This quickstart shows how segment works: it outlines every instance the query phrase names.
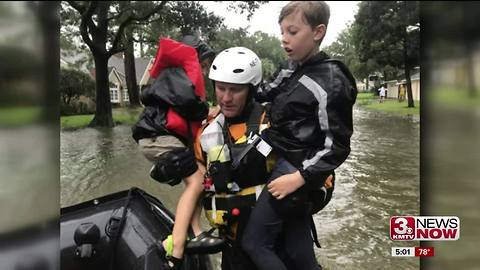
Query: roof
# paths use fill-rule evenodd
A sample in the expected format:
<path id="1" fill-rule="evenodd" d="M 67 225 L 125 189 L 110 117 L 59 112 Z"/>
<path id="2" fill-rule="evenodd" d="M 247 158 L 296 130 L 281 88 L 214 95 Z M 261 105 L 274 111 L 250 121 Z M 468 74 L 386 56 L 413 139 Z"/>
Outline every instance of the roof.
<path id="1" fill-rule="evenodd" d="M 116 54 L 109 58 L 108 63 L 108 67 L 115 67 L 118 73 L 119 72 L 123 74 L 125 74 L 123 59 L 121 52 L 120 54 Z"/>
<path id="2" fill-rule="evenodd" d="M 126 82 L 125 75 L 117 71 L 115 67 L 108 67 L 108 71 L 109 77 L 110 79 L 110 75 L 113 73 L 119 81 L 120 82 L 122 86 L 126 86 Z"/>
<path id="3" fill-rule="evenodd" d="M 137 83 L 140 83 L 148 65 L 151 60 L 152 59 L 146 58 L 136 58 L 135 61 L 136 73 L 136 77 Z"/>
<path id="4" fill-rule="evenodd" d="M 148 65 L 151 59 L 149 58 L 135 58 L 135 63 L 136 79 L 137 83 L 140 83 Z M 114 55 L 109 59 L 108 63 L 108 67 L 115 67 L 116 71 L 124 76 L 125 76 L 125 71 L 123 59 L 123 54 L 121 53 L 119 54 Z"/>

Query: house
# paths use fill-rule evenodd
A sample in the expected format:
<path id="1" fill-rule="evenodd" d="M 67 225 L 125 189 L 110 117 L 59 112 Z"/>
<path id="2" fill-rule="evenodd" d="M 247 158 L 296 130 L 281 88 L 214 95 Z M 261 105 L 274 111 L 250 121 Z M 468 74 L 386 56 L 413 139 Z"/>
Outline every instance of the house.
<path id="1" fill-rule="evenodd" d="M 406 90 L 406 79 L 401 79 L 400 81 L 394 80 L 389 81 L 385 82 L 387 85 L 387 98 L 394 98 L 398 99 L 399 97 L 399 91 L 400 87 L 405 87 L 405 92 Z M 413 70 L 410 77 L 411 81 L 412 92 L 413 100 L 420 100 L 420 68 L 418 68 Z M 407 98 L 406 95 L 405 98 Z"/>
<path id="2" fill-rule="evenodd" d="M 126 80 L 124 74 L 120 73 L 115 67 L 109 67 L 108 69 L 109 77 L 108 75 L 109 80 L 110 90 L 110 100 L 112 104 L 120 104 L 121 106 L 125 105 L 129 101 L 128 90 L 126 87 Z"/>
<path id="3" fill-rule="evenodd" d="M 358 92 L 359 91 L 367 91 L 366 85 L 365 82 L 358 80 L 357 80 L 356 84 Z"/>
<path id="4" fill-rule="evenodd" d="M 119 53 L 110 57 L 108 64 L 108 74 L 110 89 L 110 99 L 111 103 L 120 106 L 126 106 L 129 102 L 129 98 L 125 75 L 125 71 L 123 59 L 123 53 Z M 88 68 L 93 66 L 93 60 L 91 56 L 88 52 L 71 51 L 61 50 L 60 59 L 60 66 L 63 68 L 71 68 L 79 70 L 89 74 L 95 81 L 95 68 Z M 153 63 L 154 58 L 135 58 L 136 79 L 140 92 L 147 86 L 151 84 L 150 76 L 148 71 L 151 67 Z"/>
<path id="5" fill-rule="evenodd" d="M 120 106 L 124 106 L 128 104 L 129 100 L 127 85 L 126 86 L 125 72 L 123 56 L 123 53 L 119 53 L 109 58 L 108 65 L 110 88 L 110 98 L 112 104 L 116 104 Z M 147 58 L 136 58 L 135 60 L 136 80 L 139 88 L 140 94 L 143 89 L 151 83 L 151 82 L 148 70 L 150 69 L 153 63 L 153 59 Z"/>

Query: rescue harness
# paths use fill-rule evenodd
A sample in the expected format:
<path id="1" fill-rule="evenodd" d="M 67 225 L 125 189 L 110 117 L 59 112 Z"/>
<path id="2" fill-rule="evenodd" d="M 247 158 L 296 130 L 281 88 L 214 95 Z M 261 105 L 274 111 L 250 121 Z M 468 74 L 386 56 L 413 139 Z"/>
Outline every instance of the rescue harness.
<path id="1" fill-rule="evenodd" d="M 264 147 L 266 143 L 258 136 L 266 126 L 264 107 L 255 102 L 247 122 L 243 124 L 244 134 L 233 142 L 229 126 L 223 115 L 219 114 L 204 130 L 200 138 L 202 148 L 207 155 L 207 171 L 204 181 L 204 189 L 206 193 L 203 203 L 207 218 L 212 227 L 228 226 L 234 224 L 241 215 L 249 214 L 261 192 L 268 176 L 266 160 L 267 153 L 262 151 L 259 147 Z"/>

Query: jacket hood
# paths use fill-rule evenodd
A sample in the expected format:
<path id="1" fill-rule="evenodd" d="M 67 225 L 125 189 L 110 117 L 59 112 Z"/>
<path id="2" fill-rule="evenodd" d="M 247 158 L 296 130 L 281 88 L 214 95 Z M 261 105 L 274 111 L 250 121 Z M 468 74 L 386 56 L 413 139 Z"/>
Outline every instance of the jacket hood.
<path id="1" fill-rule="evenodd" d="M 181 41 L 181 42 L 196 49 L 200 62 L 206 59 L 207 58 L 216 56 L 215 55 L 215 53 L 211 47 L 210 47 L 198 37 L 191 35 L 185 35 Z"/>
<path id="2" fill-rule="evenodd" d="M 354 77 L 351 73 L 349 69 L 345 66 L 343 62 L 330 58 L 330 56 L 326 53 L 323 51 L 321 51 L 306 61 L 302 66 L 316 65 L 321 63 L 324 62 L 329 61 L 336 64 L 341 71 L 347 78 L 350 82 L 352 86 L 356 89 L 356 82 Z"/>
<path id="3" fill-rule="evenodd" d="M 302 66 L 305 65 L 318 64 L 316 63 L 321 62 L 325 60 L 330 58 L 331 57 L 324 52 L 325 51 L 320 51 L 309 59 L 304 63 L 303 62 Z"/>

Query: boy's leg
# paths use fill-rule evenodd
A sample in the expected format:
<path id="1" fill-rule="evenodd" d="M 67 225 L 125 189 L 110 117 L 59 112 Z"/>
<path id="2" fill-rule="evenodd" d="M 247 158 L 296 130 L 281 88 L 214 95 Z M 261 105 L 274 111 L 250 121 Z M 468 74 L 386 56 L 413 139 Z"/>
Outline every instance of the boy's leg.
<path id="1" fill-rule="evenodd" d="M 321 270 L 316 259 L 314 251 L 313 242 L 310 232 L 310 216 L 305 216 L 307 217 L 292 218 L 285 221 L 284 228 L 284 236 L 282 240 L 280 250 L 284 251 L 285 263 L 288 269 Z"/>
<path id="2" fill-rule="evenodd" d="M 193 174 L 185 178 L 184 181 L 186 186 L 177 203 L 177 207 L 175 216 L 175 220 L 172 234 L 173 242 L 173 257 L 182 258 L 188 229 L 191 222 L 194 212 L 197 208 L 199 197 L 203 190 L 203 174 L 199 168 Z M 174 136 L 166 135 L 151 138 L 147 138 L 139 140 L 139 146 L 141 151 L 147 159 L 153 162 L 156 162 L 162 154 L 180 148 L 187 148 L 184 144 Z M 199 220 L 193 228 L 196 234 L 201 232 Z M 167 247 L 166 239 L 162 246 Z M 198 213 L 198 220 L 200 216 Z"/>
<path id="3" fill-rule="evenodd" d="M 173 238 L 173 256 L 177 258 L 182 258 L 188 230 L 189 226 L 194 220 L 194 212 L 198 212 L 198 200 L 203 190 L 203 174 L 198 170 L 193 174 L 185 178 L 184 181 L 186 186 L 178 201 L 176 210 L 174 227 L 172 232 Z M 196 229 L 193 225 L 194 233 L 197 234 L 201 233 L 199 221 L 196 222 Z M 199 219 L 199 214 L 197 214 L 197 219 Z"/>
<path id="4" fill-rule="evenodd" d="M 268 191 L 268 187 L 265 186 L 251 214 L 241 242 L 244 251 L 249 255 L 251 259 L 260 270 L 267 270 L 271 269 L 282 270 L 288 270 L 275 252 L 274 248 L 279 235 L 282 230 L 283 218 L 272 208 L 270 200 L 271 195 Z"/>
<path id="5" fill-rule="evenodd" d="M 200 197 L 198 201 L 197 199 L 197 204 L 195 210 L 191 219 L 190 225 L 191 225 L 194 235 L 197 236 L 202 233 L 202 227 L 201 229 L 200 219 L 202 211 L 201 199 Z"/>
<path id="6" fill-rule="evenodd" d="M 284 221 L 284 217 L 277 213 L 272 204 L 273 200 L 277 200 L 268 191 L 268 187 L 266 184 L 251 214 L 242 239 L 242 246 L 245 251 L 260 270 L 269 269 L 277 269 L 281 270 L 286 268 L 283 262 L 275 251 L 275 246 L 282 229 Z M 297 169 L 285 160 L 281 158 L 279 158 L 271 175 L 269 182 L 277 178 L 282 175 L 295 172 Z"/>
<path id="7" fill-rule="evenodd" d="M 202 233 L 202 227 L 201 229 L 200 219 L 203 207 L 201 201 L 203 197 L 203 193 L 197 198 L 197 202 L 196 207 L 191 220 L 191 225 L 194 235 L 197 236 Z M 202 177 L 201 181 L 202 185 L 202 191 L 203 189 L 203 178 L 206 172 L 206 170 L 202 163 L 197 162 L 198 166 L 198 170 L 200 171 Z"/>
<path id="8" fill-rule="evenodd" d="M 173 186 L 179 184 L 183 178 L 192 174 L 198 169 L 192 150 L 186 147 L 180 140 L 173 136 L 169 135 L 165 135 L 151 138 L 146 138 L 139 140 L 139 146 L 141 151 L 145 157 L 154 163 L 150 172 L 150 177 L 155 180 L 161 183 L 165 183 Z"/>
<path id="9" fill-rule="evenodd" d="M 221 270 L 257 270 L 254 264 L 251 260 L 249 256 L 245 253 L 241 247 L 240 243 L 236 241 L 227 245 L 222 252 L 221 265 Z"/>
<path id="10" fill-rule="evenodd" d="M 173 136 L 169 135 L 163 135 L 165 136 L 160 136 L 149 138 L 140 139 L 138 143 L 141 152 L 149 161 L 154 162 L 163 154 L 177 148 L 184 148 L 186 147 L 180 140 Z"/>

